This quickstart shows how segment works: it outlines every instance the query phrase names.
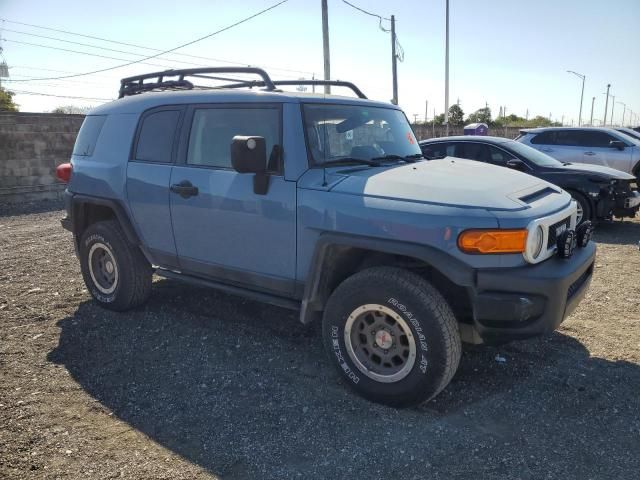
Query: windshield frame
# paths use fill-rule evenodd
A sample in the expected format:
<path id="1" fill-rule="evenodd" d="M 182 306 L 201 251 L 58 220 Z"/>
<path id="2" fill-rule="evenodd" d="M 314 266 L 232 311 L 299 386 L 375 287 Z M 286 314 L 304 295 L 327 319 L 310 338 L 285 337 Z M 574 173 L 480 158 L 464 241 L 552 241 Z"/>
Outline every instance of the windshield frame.
<path id="1" fill-rule="evenodd" d="M 504 142 L 500 143 L 501 146 L 529 164 L 531 164 L 536 167 L 547 168 L 555 168 L 562 167 L 564 164 L 558 160 L 530 146 L 514 140 Z M 539 163 L 538 161 L 532 159 L 532 157 L 541 157 L 552 160 L 552 162 Z M 521 147 L 524 151 L 519 151 Z"/>
<path id="2" fill-rule="evenodd" d="M 374 108 L 379 109 L 395 111 L 400 113 L 404 119 L 409 130 L 412 134 L 415 140 L 416 154 L 422 154 L 418 139 L 404 111 L 392 104 L 388 106 L 384 105 L 378 105 L 354 103 L 332 102 L 300 102 L 300 111 L 302 119 L 304 137 L 307 156 L 307 164 L 309 169 L 329 168 L 330 166 L 324 166 L 324 163 L 317 163 L 314 158 L 310 146 L 310 142 L 308 136 L 308 125 L 305 113 L 305 107 L 309 106 L 314 107 L 321 106 L 344 107 L 353 107 L 370 109 Z M 420 159 L 415 160 L 420 162 Z"/>

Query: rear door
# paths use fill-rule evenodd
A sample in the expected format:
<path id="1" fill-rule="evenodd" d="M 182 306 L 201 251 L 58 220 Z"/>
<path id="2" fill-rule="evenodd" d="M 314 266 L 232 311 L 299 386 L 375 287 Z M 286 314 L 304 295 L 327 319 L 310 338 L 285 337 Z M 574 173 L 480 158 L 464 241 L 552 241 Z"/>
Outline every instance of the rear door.
<path id="1" fill-rule="evenodd" d="M 582 162 L 584 148 L 581 144 L 577 134 L 577 130 L 569 130 L 556 129 L 544 131 L 535 135 L 530 142 L 531 146 L 553 157 L 562 162 Z"/>
<path id="2" fill-rule="evenodd" d="M 165 267 L 174 267 L 178 266 L 170 212 L 169 197 L 169 185 L 173 161 L 177 150 L 177 131 L 184 114 L 184 108 L 180 106 L 156 108 L 143 113 L 139 122 L 127 170 L 127 195 L 130 208 L 146 249 L 151 253 L 158 264 Z"/>
<path id="3" fill-rule="evenodd" d="M 594 130 L 585 130 L 580 132 L 582 142 L 584 146 L 584 152 L 583 163 L 587 163 L 606 166 L 627 172 L 631 170 L 631 152 L 630 141 L 625 148 L 621 150 L 616 147 L 612 147 L 609 143 L 620 139 L 606 132 Z"/>
<path id="4" fill-rule="evenodd" d="M 191 190 L 171 192 L 170 199 L 173 228 L 181 269 L 192 274 L 275 293 L 292 293 L 294 288 L 296 252 L 296 182 L 284 180 L 282 156 L 282 109 L 280 105 L 263 104 L 243 105 L 216 104 L 190 107 L 187 112 L 180 147 L 179 159 L 171 174 L 171 186 L 187 186 Z M 237 135 L 257 135 L 265 138 L 269 157 L 269 170 L 271 174 L 268 191 L 265 195 L 256 194 L 253 187 L 254 175 L 237 173 L 231 166 L 230 149 L 231 139 Z"/>

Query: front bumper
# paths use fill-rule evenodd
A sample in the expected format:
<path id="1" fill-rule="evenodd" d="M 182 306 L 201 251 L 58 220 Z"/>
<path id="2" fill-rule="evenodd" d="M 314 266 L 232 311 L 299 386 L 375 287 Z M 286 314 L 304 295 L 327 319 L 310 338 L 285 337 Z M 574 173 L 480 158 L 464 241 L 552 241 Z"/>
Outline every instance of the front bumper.
<path id="1" fill-rule="evenodd" d="M 476 286 L 471 295 L 474 329 L 484 343 L 499 343 L 536 336 L 554 331 L 567 316 L 571 314 L 585 295 L 592 278 L 596 251 L 595 243 L 591 242 L 585 247 L 576 249 L 572 257 L 565 259 L 554 257 L 537 265 L 531 265 L 515 268 L 478 270 Z"/>

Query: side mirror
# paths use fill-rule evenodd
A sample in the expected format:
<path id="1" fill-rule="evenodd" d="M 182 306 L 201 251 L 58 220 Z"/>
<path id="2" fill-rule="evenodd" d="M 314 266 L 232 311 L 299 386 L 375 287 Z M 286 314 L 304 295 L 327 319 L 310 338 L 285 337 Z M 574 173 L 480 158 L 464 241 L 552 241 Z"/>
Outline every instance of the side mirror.
<path id="1" fill-rule="evenodd" d="M 626 145 L 623 141 L 617 140 L 612 140 L 611 142 L 610 140 L 609 146 L 613 148 L 617 148 L 619 150 L 624 150 L 626 146 Z"/>
<path id="2" fill-rule="evenodd" d="M 256 136 L 234 136 L 232 140 L 230 150 L 232 167 L 239 173 L 254 173 L 254 193 L 262 195 L 266 194 L 268 190 L 269 180 L 269 176 L 267 168 L 266 143 L 264 137 Z"/>
<path id="3" fill-rule="evenodd" d="M 511 159 L 507 161 L 506 166 L 509 168 L 516 169 L 514 170 L 524 171 L 528 170 L 527 166 L 522 160 L 518 159 Z"/>

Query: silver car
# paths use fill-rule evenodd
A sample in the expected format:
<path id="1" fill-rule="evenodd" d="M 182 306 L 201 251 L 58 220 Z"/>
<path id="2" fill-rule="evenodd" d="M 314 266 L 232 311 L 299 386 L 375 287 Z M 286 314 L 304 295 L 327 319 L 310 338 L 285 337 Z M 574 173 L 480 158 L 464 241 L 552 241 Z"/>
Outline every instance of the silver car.
<path id="1" fill-rule="evenodd" d="M 523 129 L 515 140 L 530 146 L 551 156 L 562 162 L 570 162 L 583 163 L 606 166 L 632 174 L 640 179 L 640 141 L 614 129 L 593 127 L 582 128 L 550 127 L 544 128 Z"/>

